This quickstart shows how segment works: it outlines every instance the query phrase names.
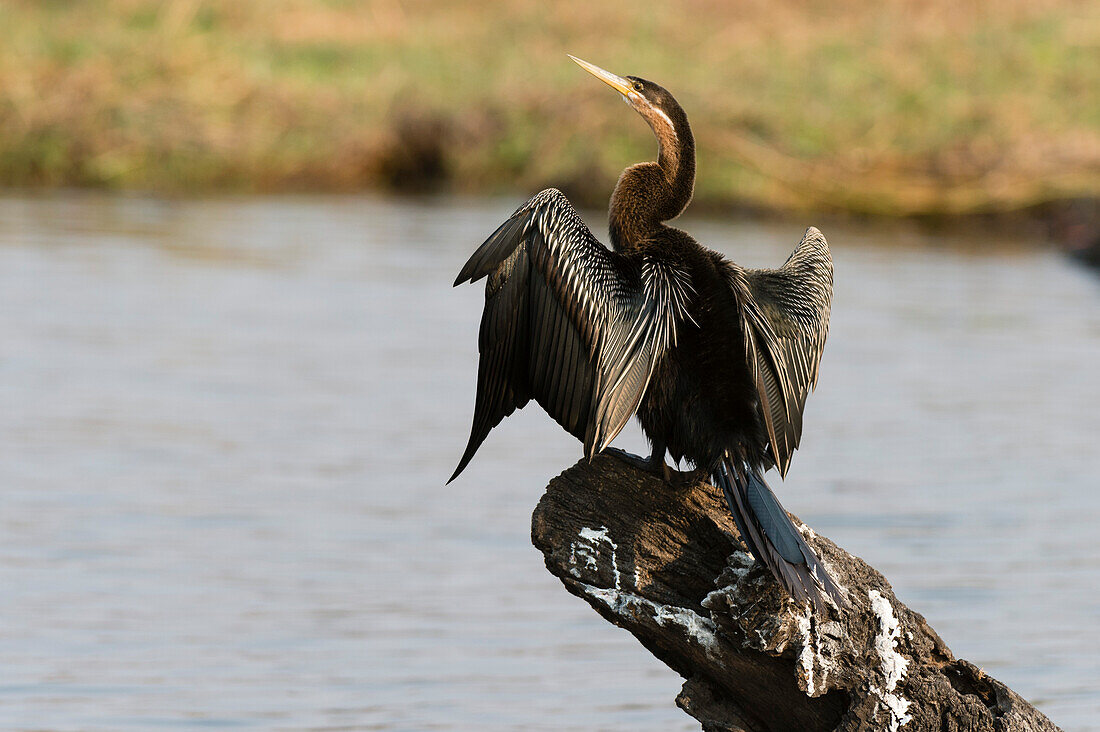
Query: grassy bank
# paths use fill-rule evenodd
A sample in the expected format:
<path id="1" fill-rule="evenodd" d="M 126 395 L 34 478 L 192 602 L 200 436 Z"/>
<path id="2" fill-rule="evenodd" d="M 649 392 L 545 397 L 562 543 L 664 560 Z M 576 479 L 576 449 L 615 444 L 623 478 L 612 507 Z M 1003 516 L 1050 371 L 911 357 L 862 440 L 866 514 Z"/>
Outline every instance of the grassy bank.
<path id="1" fill-rule="evenodd" d="M 698 197 L 707 203 L 791 210 L 834 210 L 889 215 L 944 215 L 1013 210 L 1064 198 L 1100 196 L 1100 3 L 1011 0 L 959 4 L 956 0 L 830 3 L 813 0 L 739 3 L 699 0 L 673 9 L 614 0 L 606 3 L 509 0 L 479 6 L 455 1 L 210 0 L 0 0 L 0 186 L 70 185 L 167 190 L 323 190 L 440 185 L 464 192 L 532 191 L 556 183 L 588 203 L 602 203 L 621 168 L 654 152 L 648 129 L 603 86 L 568 62 L 568 51 L 620 73 L 649 77 L 672 89 L 690 114 L 700 149 Z"/>

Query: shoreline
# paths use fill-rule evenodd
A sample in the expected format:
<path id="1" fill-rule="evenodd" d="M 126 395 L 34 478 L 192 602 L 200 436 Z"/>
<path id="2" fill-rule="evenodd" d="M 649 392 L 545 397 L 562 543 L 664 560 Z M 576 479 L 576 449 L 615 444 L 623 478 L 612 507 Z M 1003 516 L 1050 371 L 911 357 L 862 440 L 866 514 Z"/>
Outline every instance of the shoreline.
<path id="1" fill-rule="evenodd" d="M 653 7 L 643 13 L 623 0 L 551 11 L 546 5 L 506 0 L 477 15 L 456 1 L 386 0 L 375 3 L 243 0 L 229 4 L 197 0 L 88 0 L 82 3 L 9 3 L 0 39 L 0 187 L 69 187 L 174 193 L 425 191 L 487 195 L 560 187 L 579 205 L 601 208 L 623 167 L 654 156 L 653 136 L 643 123 L 565 58 L 573 52 L 617 73 L 642 75 L 670 88 L 689 115 L 698 147 L 696 210 L 736 211 L 767 218 L 823 214 L 849 219 L 913 220 L 952 228 L 971 221 L 1008 230 L 1036 220 L 1067 241 L 1100 232 L 1100 68 L 1093 60 L 1100 40 L 1100 6 L 1075 0 L 956 3 L 942 0 L 821 6 L 803 3 Z"/>
<path id="2" fill-rule="evenodd" d="M 949 214 L 889 215 L 831 209 L 784 209 L 764 206 L 748 201 L 697 197 L 691 202 L 685 216 L 709 221 L 729 219 L 766 223 L 845 227 L 870 230 L 911 230 L 923 233 L 941 233 L 954 237 L 972 235 L 984 238 L 1003 235 L 1014 241 L 1027 240 L 1054 246 L 1094 266 L 1100 266 L 1100 196 L 1055 200 L 1023 209 Z M 590 216 L 605 211 L 612 188 L 608 187 L 602 195 L 589 191 L 578 191 L 567 183 L 549 181 L 540 187 L 525 189 L 476 191 L 440 185 L 407 189 L 387 187 L 285 187 L 262 189 L 246 187 L 159 188 L 115 187 L 98 185 L 0 185 L 0 197 L 101 196 L 171 201 L 333 197 L 362 198 L 416 204 L 442 200 L 457 202 L 507 201 L 516 205 L 544 188 L 559 187 L 581 212 Z"/>

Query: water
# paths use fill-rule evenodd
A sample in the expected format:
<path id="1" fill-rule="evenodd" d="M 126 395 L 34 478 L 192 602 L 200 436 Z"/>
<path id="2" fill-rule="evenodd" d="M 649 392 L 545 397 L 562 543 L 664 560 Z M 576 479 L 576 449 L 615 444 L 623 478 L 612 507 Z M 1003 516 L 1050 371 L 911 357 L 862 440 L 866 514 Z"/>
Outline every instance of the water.
<path id="1" fill-rule="evenodd" d="M 173 201 L 67 194 L 0 198 L 0 727 L 7 729 L 120 730 L 168 728 L 454 730 L 698 730 L 672 703 L 681 680 L 558 584 L 529 543 L 529 516 L 547 481 L 579 457 L 579 446 L 534 407 L 498 427 L 459 482 L 443 487 L 464 445 L 473 403 L 481 288 L 449 288 L 468 252 L 509 213 L 516 201 L 397 202 L 349 197 Z M 809 402 L 803 446 L 778 492 L 791 510 L 890 577 L 900 598 L 924 614 L 952 648 L 1031 699 L 1067 730 L 1100 730 L 1100 552 L 1097 541 L 1100 418 L 1100 282 L 1053 252 L 1031 246 L 827 227 L 837 265 L 836 297 L 819 389 Z M 705 242 L 749 266 L 778 266 L 802 233 L 797 227 L 687 220 L 682 224 Z M 618 444 L 645 449 L 635 429 Z"/>

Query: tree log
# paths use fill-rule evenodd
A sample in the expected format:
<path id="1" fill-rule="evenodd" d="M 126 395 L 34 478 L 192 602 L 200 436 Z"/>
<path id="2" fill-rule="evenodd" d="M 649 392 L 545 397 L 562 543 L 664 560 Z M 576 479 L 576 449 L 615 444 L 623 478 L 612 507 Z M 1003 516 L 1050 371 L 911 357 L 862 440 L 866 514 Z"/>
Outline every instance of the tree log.
<path id="1" fill-rule="evenodd" d="M 585 600 L 608 621 L 631 632 L 650 652 L 686 679 L 676 702 L 709 732 L 740 732 L 840 730 L 1046 731 L 1059 729 L 1016 693 L 965 660 L 957 659 L 923 617 L 898 601 L 883 575 L 791 517 L 849 597 L 851 607 L 842 612 L 830 605 L 814 611 L 791 600 L 767 571 L 742 548 L 734 522 L 715 488 L 687 473 L 671 485 L 612 456 L 599 456 L 590 463 L 582 461 L 552 481 L 533 514 L 532 541 L 544 554 L 546 566 L 571 593 Z"/>

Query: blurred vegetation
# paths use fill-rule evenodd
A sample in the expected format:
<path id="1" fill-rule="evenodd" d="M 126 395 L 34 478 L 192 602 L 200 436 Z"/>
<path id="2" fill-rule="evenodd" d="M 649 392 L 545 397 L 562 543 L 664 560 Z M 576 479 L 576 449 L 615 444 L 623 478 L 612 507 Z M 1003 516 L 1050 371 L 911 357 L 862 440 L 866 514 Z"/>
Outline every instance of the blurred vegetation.
<path id="1" fill-rule="evenodd" d="M 701 0 L 675 5 L 628 2 L 505 0 L 477 5 L 453 0 L 0 0 L 0 184 L 12 186 L 89 186 L 167 190 L 336 190 L 438 186 L 459 192 L 529 192 L 557 184 L 585 203 L 603 205 L 620 169 L 655 152 L 649 130 L 609 90 L 569 62 L 567 51 L 619 73 L 647 77 L 669 88 L 683 104 L 695 128 L 700 158 L 697 198 L 707 204 L 896 215 L 944 215 L 1015 210 L 1051 201 L 1100 195 L 1100 2 L 1086 1 L 827 0 Z"/>

